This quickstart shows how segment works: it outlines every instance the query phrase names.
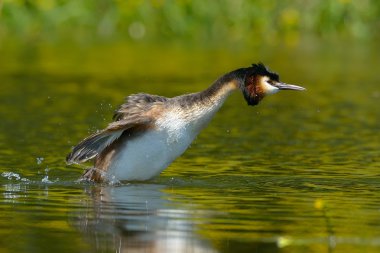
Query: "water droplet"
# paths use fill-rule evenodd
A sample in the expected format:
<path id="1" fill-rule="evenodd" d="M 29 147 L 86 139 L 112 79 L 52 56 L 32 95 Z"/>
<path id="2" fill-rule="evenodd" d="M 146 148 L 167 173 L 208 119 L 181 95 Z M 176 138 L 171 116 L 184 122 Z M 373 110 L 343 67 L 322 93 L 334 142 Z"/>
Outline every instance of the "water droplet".
<path id="1" fill-rule="evenodd" d="M 39 165 L 43 162 L 44 158 L 42 157 L 37 157 L 36 160 L 38 165 Z"/>

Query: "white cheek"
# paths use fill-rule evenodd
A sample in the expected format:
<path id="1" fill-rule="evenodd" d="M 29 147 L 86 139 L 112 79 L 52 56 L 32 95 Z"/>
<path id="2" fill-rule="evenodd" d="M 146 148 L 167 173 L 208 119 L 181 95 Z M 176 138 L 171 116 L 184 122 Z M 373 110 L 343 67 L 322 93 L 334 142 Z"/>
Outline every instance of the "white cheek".
<path id="1" fill-rule="evenodd" d="M 264 91 L 266 95 L 269 95 L 277 93 L 280 90 L 277 87 L 273 86 L 266 81 L 264 81 L 262 85 Z"/>

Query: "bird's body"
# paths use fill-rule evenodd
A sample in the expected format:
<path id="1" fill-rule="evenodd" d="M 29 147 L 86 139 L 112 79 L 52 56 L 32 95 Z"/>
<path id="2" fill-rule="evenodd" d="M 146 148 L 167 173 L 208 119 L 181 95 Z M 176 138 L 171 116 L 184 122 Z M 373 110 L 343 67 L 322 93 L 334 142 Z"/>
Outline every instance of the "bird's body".
<path id="1" fill-rule="evenodd" d="M 197 118 L 200 124 L 205 125 L 210 121 L 217 108 L 201 116 L 201 110 L 194 110 L 189 113 L 184 114 L 174 108 L 169 108 L 163 111 L 161 117 L 154 123 L 152 127 L 138 137 L 124 142 L 119 152 L 117 152 L 108 170 L 110 175 L 127 180 L 147 180 L 157 175 L 185 151 L 192 142 L 203 127 L 193 123 L 188 118 Z"/>
<path id="2" fill-rule="evenodd" d="M 120 180 L 148 180 L 158 175 L 186 150 L 199 133 L 209 122 L 222 105 L 227 97 L 236 89 L 241 89 L 249 105 L 255 105 L 267 94 L 274 93 L 280 89 L 269 82 L 278 82 L 278 87 L 283 85 L 283 89 L 289 89 L 302 90 L 302 87 L 280 83 L 277 75 L 271 72 L 260 63 L 250 68 L 233 71 L 223 76 L 207 89 L 201 92 L 169 98 L 141 93 L 129 96 L 126 101 L 115 114 L 115 120 L 105 129 L 86 138 L 74 148 L 67 158 L 67 163 L 78 163 L 94 159 L 94 167 L 84 172 L 83 179 L 95 181 L 105 181 L 114 178 Z"/>

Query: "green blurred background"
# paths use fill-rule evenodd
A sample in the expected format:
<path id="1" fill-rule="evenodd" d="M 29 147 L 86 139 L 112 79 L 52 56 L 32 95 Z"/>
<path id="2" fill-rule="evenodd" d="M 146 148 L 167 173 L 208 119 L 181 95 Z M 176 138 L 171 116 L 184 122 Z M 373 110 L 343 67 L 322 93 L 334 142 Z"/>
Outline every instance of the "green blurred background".
<path id="1" fill-rule="evenodd" d="M 370 62 L 367 58 L 373 58 L 380 36 L 380 2 L 373 0 L 352 1 L 348 0 L 327 0 L 271 1 L 263 0 L 253 1 L 243 0 L 195 1 L 147 0 L 126 1 L 122 0 L 33 0 L 0 0 L 0 73 L 54 73 L 60 75 L 72 74 L 108 77 L 145 76 L 148 68 L 151 75 L 192 79 L 197 76 L 214 77 L 230 69 L 247 65 L 253 62 L 262 61 L 275 69 L 290 64 L 296 66 L 292 71 L 306 71 L 303 61 L 313 62 L 313 73 L 327 70 L 326 63 L 332 59 L 343 58 L 348 54 L 354 55 L 354 61 Z M 327 57 L 317 58 L 321 53 Z"/>
<path id="2" fill-rule="evenodd" d="M 136 0 L 132 1 L 120 0 L 83 0 L 79 1 L 67 0 L 1 0 L 0 5 L 1 22 L 0 27 L 0 37 L 2 41 L 10 39 L 21 40 L 26 43 L 33 43 L 42 42 L 57 43 L 63 40 L 78 43 L 89 43 L 120 40 L 130 42 L 134 41 L 147 42 L 178 42 L 188 45 L 207 46 L 225 44 L 237 46 L 263 43 L 296 45 L 303 37 L 332 38 L 336 39 L 342 36 L 362 40 L 371 40 L 378 36 L 380 25 L 380 2 L 375 0 L 363 0 L 359 1 L 345 0 L 286 0 L 282 1 L 264 0 L 251 1 L 245 0 L 221 0 L 215 1 L 191 0 Z"/>

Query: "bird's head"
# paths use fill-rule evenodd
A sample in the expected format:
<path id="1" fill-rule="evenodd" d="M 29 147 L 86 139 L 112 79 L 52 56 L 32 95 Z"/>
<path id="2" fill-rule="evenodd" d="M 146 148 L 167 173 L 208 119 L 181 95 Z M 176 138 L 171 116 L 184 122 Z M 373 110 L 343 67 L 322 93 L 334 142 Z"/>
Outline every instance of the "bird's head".
<path id="1" fill-rule="evenodd" d="M 259 64 L 254 64 L 250 67 L 241 69 L 239 70 L 240 80 L 240 88 L 248 104 L 252 106 L 258 104 L 265 96 L 276 93 L 281 90 L 296 90 L 301 91 L 306 89 L 304 87 L 284 83 L 279 81 L 279 75 L 275 73 L 270 71 L 263 63 L 257 63 Z"/>

